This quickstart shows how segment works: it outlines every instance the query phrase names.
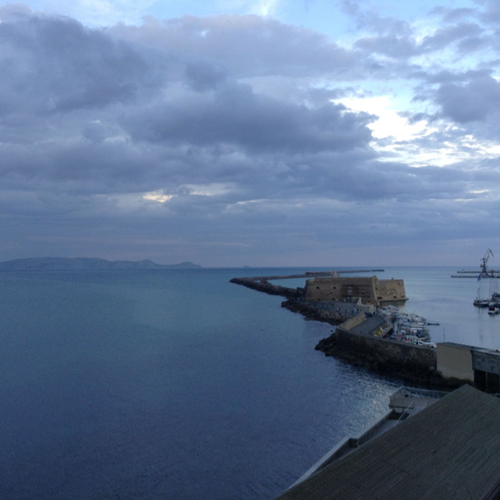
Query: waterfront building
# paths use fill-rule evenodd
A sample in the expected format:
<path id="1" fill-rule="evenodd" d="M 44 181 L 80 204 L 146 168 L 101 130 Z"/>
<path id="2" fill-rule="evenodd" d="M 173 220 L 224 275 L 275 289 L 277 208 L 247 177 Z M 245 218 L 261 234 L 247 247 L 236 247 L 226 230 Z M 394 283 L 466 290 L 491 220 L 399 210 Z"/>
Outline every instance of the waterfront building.
<path id="1" fill-rule="evenodd" d="M 326 465 L 279 496 L 276 500 L 325 500 L 329 499 L 358 500 L 378 498 L 412 500 L 432 499 L 449 500 L 464 499 L 471 500 L 500 499 L 500 399 L 465 385 L 359 447 L 345 456 Z"/>

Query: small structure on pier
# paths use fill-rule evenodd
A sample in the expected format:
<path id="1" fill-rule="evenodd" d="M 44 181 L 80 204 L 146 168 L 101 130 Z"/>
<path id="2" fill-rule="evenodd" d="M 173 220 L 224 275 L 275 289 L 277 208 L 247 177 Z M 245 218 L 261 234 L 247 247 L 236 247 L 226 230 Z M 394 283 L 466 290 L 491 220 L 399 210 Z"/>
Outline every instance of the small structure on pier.
<path id="1" fill-rule="evenodd" d="M 500 393 L 500 351 L 449 342 L 437 343 L 437 370 L 444 378 L 466 381 L 487 392 L 496 393 Z"/>
<path id="2" fill-rule="evenodd" d="M 404 304 L 408 299 L 405 292 L 404 281 L 401 279 L 379 280 L 376 276 L 366 277 L 335 277 L 317 278 L 306 280 L 305 297 L 307 301 L 320 302 L 325 302 L 360 299 L 363 304 L 370 304 L 376 307 L 384 306 L 390 304 Z"/>

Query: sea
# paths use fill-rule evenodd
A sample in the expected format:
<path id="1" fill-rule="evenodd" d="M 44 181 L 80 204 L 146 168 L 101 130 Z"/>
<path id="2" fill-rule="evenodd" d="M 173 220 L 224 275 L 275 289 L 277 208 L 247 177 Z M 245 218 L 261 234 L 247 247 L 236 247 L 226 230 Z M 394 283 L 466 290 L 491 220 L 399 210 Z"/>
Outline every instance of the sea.
<path id="1" fill-rule="evenodd" d="M 282 297 L 270 296 L 229 282 L 232 277 L 293 274 L 326 268 L 183 269 L 122 271 L 0 271 L 0 499 L 104 500 L 272 499 L 288 487 L 342 438 L 356 435 L 387 412 L 389 395 L 402 384 L 396 379 L 384 379 L 314 350 L 316 343 L 334 330 L 331 325 L 308 320 L 281 307 Z M 440 325 L 432 326 L 432 339 L 500 349 L 500 316 L 491 317 L 472 303 L 481 285 L 488 294 L 488 280 L 450 278 L 457 268 L 403 267 L 376 273 L 380 279 L 403 278 L 409 300 L 404 308 Z M 304 286 L 304 280 L 280 281 L 285 286 Z"/>

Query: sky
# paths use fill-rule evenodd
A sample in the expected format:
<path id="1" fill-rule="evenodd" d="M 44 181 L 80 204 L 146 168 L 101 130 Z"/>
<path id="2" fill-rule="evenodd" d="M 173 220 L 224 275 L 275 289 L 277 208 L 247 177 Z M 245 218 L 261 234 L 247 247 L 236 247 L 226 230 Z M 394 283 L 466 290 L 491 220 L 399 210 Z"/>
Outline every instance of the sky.
<path id="1" fill-rule="evenodd" d="M 97 257 L 113 260 L 152 260 L 166 265 L 189 261 L 208 267 L 322 266 L 477 265 L 488 248 L 500 253 L 500 3 L 493 0 L 288 0 L 34 0 L 0 5 L 0 261 L 32 257 Z"/>

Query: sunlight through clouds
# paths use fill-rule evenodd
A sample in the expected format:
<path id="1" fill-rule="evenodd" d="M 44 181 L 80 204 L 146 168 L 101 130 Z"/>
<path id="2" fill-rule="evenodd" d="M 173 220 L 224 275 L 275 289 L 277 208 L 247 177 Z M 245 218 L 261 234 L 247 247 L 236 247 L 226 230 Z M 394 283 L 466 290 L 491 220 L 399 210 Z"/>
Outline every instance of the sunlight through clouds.
<path id="1" fill-rule="evenodd" d="M 143 195 L 143 199 L 154 201 L 161 203 L 164 203 L 170 200 L 173 196 L 174 195 L 166 195 L 161 191 L 156 191 L 152 192 L 146 193 Z"/>
<path id="2" fill-rule="evenodd" d="M 379 96 L 358 98 L 346 98 L 338 101 L 343 104 L 350 110 L 357 112 L 364 112 L 375 115 L 377 119 L 368 125 L 376 139 L 381 139 L 390 137 L 396 140 L 408 140 L 420 134 L 424 131 L 425 127 L 423 123 L 410 124 L 407 119 L 399 115 L 399 113 L 390 96 L 384 95 Z"/>
<path id="3" fill-rule="evenodd" d="M 250 10 L 255 14 L 263 16 L 268 16 L 274 13 L 276 7 L 279 0 L 259 0 L 255 6 Z"/>

